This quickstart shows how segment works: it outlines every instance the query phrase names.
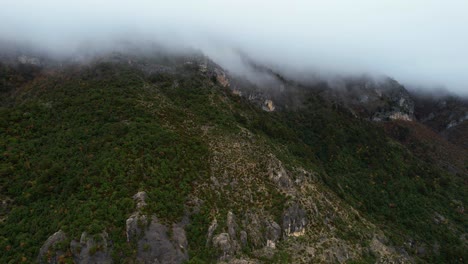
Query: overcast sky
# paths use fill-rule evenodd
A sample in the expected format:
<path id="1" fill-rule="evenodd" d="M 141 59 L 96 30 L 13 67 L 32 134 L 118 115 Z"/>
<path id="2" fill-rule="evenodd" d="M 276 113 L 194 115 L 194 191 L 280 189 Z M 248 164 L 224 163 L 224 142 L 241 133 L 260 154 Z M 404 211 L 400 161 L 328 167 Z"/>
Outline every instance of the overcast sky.
<path id="1" fill-rule="evenodd" d="M 0 38 L 4 40 L 28 42 L 56 53 L 71 54 L 85 44 L 108 49 L 118 40 L 143 41 L 155 41 L 177 49 L 191 47 L 201 50 L 224 66 L 235 71 L 237 64 L 233 48 L 242 50 L 260 62 L 268 63 L 289 71 L 308 72 L 308 71 L 343 74 L 356 73 L 386 74 L 406 84 L 427 85 L 442 85 L 452 91 L 468 95 L 468 0 L 354 0 L 302 1 L 296 0 L 272 1 L 239 0 L 233 1 L 211 0 L 195 0 L 191 1 L 173 0 L 162 1 L 136 0 L 121 1 L 117 0 L 29 0 L 0 0 Z"/>

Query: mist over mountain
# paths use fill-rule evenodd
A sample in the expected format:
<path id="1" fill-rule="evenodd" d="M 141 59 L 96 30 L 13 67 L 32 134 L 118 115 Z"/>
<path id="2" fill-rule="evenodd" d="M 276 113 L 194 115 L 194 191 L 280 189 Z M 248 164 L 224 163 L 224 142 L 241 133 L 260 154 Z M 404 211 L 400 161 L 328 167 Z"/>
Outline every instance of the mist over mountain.
<path id="1" fill-rule="evenodd" d="M 240 73 L 246 72 L 237 55 L 239 49 L 259 63 L 276 67 L 283 72 L 298 75 L 343 75 L 356 74 L 385 75 L 396 79 L 403 83 L 428 87 L 443 87 L 459 94 L 467 94 L 466 63 L 468 59 L 465 50 L 468 45 L 468 37 L 463 33 L 466 29 L 468 4 L 463 1 L 386 1 L 382 2 L 364 1 L 343 2 L 339 1 L 295 1 L 291 2 L 269 1 L 174 1 L 168 2 L 139 0 L 130 2 L 120 1 L 12 1 L 3 3 L 0 13 L 0 38 L 15 43 L 25 43 L 51 54 L 63 56 L 84 56 L 106 51 L 121 49 L 130 43 L 139 47 L 150 46 L 154 43 L 175 51 L 190 49 L 199 50 L 230 71 Z"/>
<path id="2" fill-rule="evenodd" d="M 338 263 L 464 263 L 468 260 L 467 217 L 465 209 L 468 203 L 468 101 L 466 67 L 467 55 L 466 16 L 468 5 L 461 1 L 231 1 L 79 1 L 9 1 L 0 7 L 0 263 L 82 264 L 103 263 L 187 264 Z"/>

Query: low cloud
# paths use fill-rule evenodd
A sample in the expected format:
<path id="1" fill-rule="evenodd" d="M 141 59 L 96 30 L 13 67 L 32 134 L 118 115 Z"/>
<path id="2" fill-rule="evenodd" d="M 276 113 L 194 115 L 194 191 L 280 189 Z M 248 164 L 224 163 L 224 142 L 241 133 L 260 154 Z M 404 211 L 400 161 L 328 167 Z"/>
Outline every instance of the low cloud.
<path id="1" fill-rule="evenodd" d="M 201 0 L 197 1 L 147 1 L 143 0 L 123 1 L 114 0 L 28 1 L 19 0 L 2 3 L 0 10 L 0 39 L 17 43 L 25 43 L 57 56 L 75 56 L 119 49 L 130 43 L 139 46 L 151 47 L 152 43 L 157 43 L 175 52 L 191 49 L 200 50 L 231 71 L 238 73 L 245 71 L 242 60 L 238 55 L 239 49 L 256 61 L 273 67 L 282 72 L 304 76 L 311 74 L 327 75 L 357 74 L 388 75 L 408 85 L 433 87 L 442 86 L 453 92 L 468 94 L 468 30 L 468 2 L 455 0 L 439 1 L 432 0 L 356 1 L 248 1 L 244 0 L 232 1 Z"/>

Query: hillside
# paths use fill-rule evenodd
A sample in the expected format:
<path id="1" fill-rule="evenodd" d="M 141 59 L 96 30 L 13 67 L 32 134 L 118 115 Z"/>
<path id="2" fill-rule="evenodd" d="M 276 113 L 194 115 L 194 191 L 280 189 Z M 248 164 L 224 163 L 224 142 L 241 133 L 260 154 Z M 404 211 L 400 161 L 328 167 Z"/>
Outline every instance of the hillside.
<path id="1" fill-rule="evenodd" d="M 463 263 L 468 259 L 466 233 L 468 223 L 464 210 L 467 199 L 467 149 L 453 144 L 421 123 L 390 119 L 393 113 L 414 114 L 392 94 L 377 104 L 364 105 L 358 112 L 357 99 L 343 102 L 323 83 L 309 87 L 279 79 L 286 92 L 266 89 L 237 76 L 231 76 L 216 64 L 199 55 L 141 57 L 129 55 L 113 54 L 90 62 L 46 65 L 27 60 L 19 63 L 3 62 L 0 66 L 1 99 L 0 114 L 0 235 L 0 263 L 213 263 L 217 262 L 240 263 Z M 350 93 L 357 93 L 352 89 L 363 80 L 348 81 Z M 371 121 L 376 116 L 381 122 Z"/>

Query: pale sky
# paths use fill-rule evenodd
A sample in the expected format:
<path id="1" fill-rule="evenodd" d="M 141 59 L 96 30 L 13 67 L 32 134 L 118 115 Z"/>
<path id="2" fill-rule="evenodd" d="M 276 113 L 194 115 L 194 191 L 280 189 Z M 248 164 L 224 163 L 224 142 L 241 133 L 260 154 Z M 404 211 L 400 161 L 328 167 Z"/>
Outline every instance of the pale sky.
<path id="1" fill-rule="evenodd" d="M 0 39 L 11 41 L 26 41 L 36 46 L 58 54 L 72 54 L 86 43 L 103 50 L 112 49 L 116 40 L 126 40 L 136 42 L 157 42 L 176 49 L 189 47 L 201 50 L 220 64 L 233 71 L 239 69 L 232 49 L 241 49 L 260 62 L 271 64 L 286 71 L 335 73 L 340 74 L 357 74 L 364 73 L 388 75 L 406 84 L 425 85 L 442 85 L 454 92 L 468 94 L 468 0 L 354 0 L 302 1 L 296 0 L 272 1 L 239 0 L 233 1 L 211 0 L 184 1 L 180 0 L 157 1 L 141 0 L 124 1 L 112 0 L 44 0 L 40 1 L 0 0 Z"/>

